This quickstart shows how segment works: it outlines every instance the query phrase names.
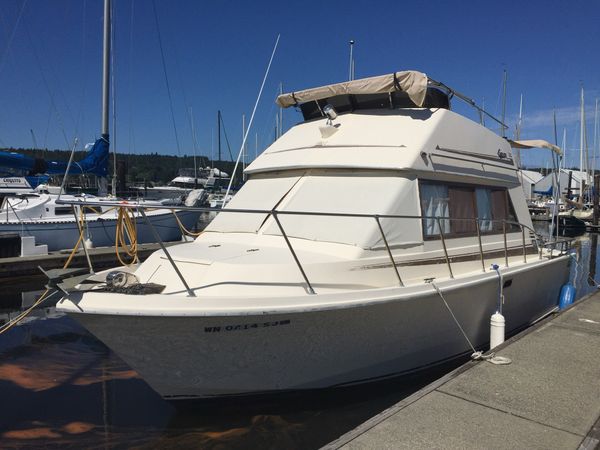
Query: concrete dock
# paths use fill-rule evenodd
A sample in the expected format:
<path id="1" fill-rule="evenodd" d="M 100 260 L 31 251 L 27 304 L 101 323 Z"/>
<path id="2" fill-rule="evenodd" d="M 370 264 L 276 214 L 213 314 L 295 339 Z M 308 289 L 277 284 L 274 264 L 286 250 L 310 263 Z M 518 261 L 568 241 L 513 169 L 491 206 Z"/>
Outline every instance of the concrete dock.
<path id="1" fill-rule="evenodd" d="M 495 349 L 496 355 L 510 358 L 513 362 L 508 365 L 496 365 L 483 361 L 471 361 L 372 418 L 324 447 L 328 449 L 586 449 L 597 448 L 600 441 L 600 293 L 594 293 L 577 302 L 568 309 L 545 320 L 507 341 Z"/>
<path id="2" fill-rule="evenodd" d="M 0 279 L 27 277 L 42 274 L 38 267 L 42 267 L 45 270 L 61 268 L 67 260 L 70 254 L 70 250 L 50 252 L 46 255 L 41 255 L 18 257 L 0 258 Z M 88 250 L 94 269 L 102 269 L 121 265 L 116 256 L 115 247 L 102 247 Z M 142 261 L 152 253 L 160 248 L 159 244 L 138 244 L 138 258 Z M 79 250 L 71 262 L 70 267 L 87 267 L 87 261 L 83 251 Z M 129 261 L 130 257 L 124 254 L 120 257 L 125 261 Z M 174 244 L 172 243 L 165 243 L 166 246 Z"/>

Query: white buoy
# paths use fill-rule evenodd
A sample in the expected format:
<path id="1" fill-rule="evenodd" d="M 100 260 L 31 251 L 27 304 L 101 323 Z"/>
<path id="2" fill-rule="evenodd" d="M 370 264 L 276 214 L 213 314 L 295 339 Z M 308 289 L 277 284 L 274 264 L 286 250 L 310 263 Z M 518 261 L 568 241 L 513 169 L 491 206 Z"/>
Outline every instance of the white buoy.
<path id="1" fill-rule="evenodd" d="M 86 238 L 84 241 L 83 245 L 88 249 L 92 249 L 94 248 L 92 240 L 90 238 Z"/>
<path id="2" fill-rule="evenodd" d="M 492 349 L 504 342 L 505 338 L 505 319 L 503 315 L 497 312 L 491 316 L 490 325 L 490 349 Z"/>

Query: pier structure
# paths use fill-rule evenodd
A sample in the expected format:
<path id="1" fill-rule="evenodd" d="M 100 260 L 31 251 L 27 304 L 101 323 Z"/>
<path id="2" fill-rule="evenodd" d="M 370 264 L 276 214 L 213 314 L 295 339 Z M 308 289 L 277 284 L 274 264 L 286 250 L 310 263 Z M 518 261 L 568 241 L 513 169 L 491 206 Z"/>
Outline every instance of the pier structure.
<path id="1" fill-rule="evenodd" d="M 538 449 L 596 449 L 600 442 L 600 292 L 588 295 L 564 311 L 548 318 L 510 339 L 495 349 L 495 353 L 511 360 L 509 365 L 495 365 L 485 361 L 471 361 L 382 412 L 324 447 L 326 449 L 513 449 L 517 448 Z"/>

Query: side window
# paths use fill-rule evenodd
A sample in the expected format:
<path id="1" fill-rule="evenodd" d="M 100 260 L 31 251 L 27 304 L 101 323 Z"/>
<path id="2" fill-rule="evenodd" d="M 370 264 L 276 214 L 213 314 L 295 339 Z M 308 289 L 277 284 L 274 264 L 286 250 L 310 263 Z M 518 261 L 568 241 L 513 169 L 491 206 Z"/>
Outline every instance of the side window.
<path id="1" fill-rule="evenodd" d="M 474 220 L 477 216 L 474 192 L 473 188 L 468 187 L 456 186 L 449 186 L 450 208 L 450 212 L 451 222 L 450 226 L 452 234 L 468 235 L 476 233 L 476 224 Z"/>
<path id="2" fill-rule="evenodd" d="M 482 188 L 476 188 L 475 190 L 477 206 L 478 217 L 480 220 L 480 230 L 483 232 L 488 232 L 494 230 L 494 223 L 491 221 L 494 219 L 492 211 L 492 192 L 490 189 Z"/>
<path id="3" fill-rule="evenodd" d="M 439 235 L 440 229 L 440 224 L 444 234 L 450 233 L 450 222 L 448 219 L 436 220 L 437 217 L 449 217 L 449 197 L 447 185 L 428 183 L 422 183 L 420 186 L 420 194 L 422 215 L 426 217 L 423 220 L 424 236 L 435 236 Z"/>
<path id="4" fill-rule="evenodd" d="M 506 189 L 495 189 L 491 190 L 492 208 L 492 218 L 497 221 L 505 220 L 513 222 L 516 222 L 516 215 L 507 193 Z M 512 224 L 507 224 L 506 228 L 507 232 L 519 231 L 519 227 L 514 223 Z M 493 230 L 497 232 L 502 232 L 502 222 L 495 222 Z"/>
<path id="5" fill-rule="evenodd" d="M 482 186 L 473 186 L 449 183 L 440 183 L 425 181 L 420 181 L 420 194 L 423 219 L 423 230 L 425 238 L 437 238 L 440 232 L 439 225 L 443 234 L 456 237 L 476 235 L 477 227 L 475 219 L 479 219 L 480 230 L 484 234 L 503 232 L 503 220 L 516 222 L 516 217 L 507 192 L 505 188 L 493 188 Z M 518 225 L 508 224 L 506 228 L 507 232 L 519 230 Z"/>

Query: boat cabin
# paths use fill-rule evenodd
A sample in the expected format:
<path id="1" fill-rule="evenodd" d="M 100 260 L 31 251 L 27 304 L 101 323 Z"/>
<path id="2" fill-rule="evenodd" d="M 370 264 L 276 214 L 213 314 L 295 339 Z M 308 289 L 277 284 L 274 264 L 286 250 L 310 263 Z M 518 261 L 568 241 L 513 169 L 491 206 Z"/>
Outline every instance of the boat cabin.
<path id="1" fill-rule="evenodd" d="M 440 250 L 440 239 L 449 240 L 450 253 L 476 253 L 479 236 L 483 248 L 502 248 L 505 234 L 509 245 L 521 248 L 522 230 L 517 221 L 531 228 L 531 222 L 509 142 L 483 126 L 449 110 L 449 95 L 436 87 L 425 86 L 420 93 L 401 91 L 369 93 L 369 82 L 357 80 L 346 83 L 344 88 L 334 86 L 280 96 L 278 103 L 291 106 L 299 106 L 305 120 L 292 128 L 262 153 L 245 171 L 248 181 L 229 204 L 229 209 L 278 210 L 279 224 L 268 214 L 229 213 L 220 215 L 207 227 L 206 232 L 281 235 L 283 230 L 288 237 L 314 242 L 342 244 L 353 247 L 363 257 L 388 245 L 402 253 L 424 253 Z M 353 91 L 352 83 L 360 83 L 360 92 Z M 381 83 L 372 81 L 375 92 Z M 527 231 L 527 246 L 532 245 Z M 295 104 L 301 97 L 307 101 Z"/>

